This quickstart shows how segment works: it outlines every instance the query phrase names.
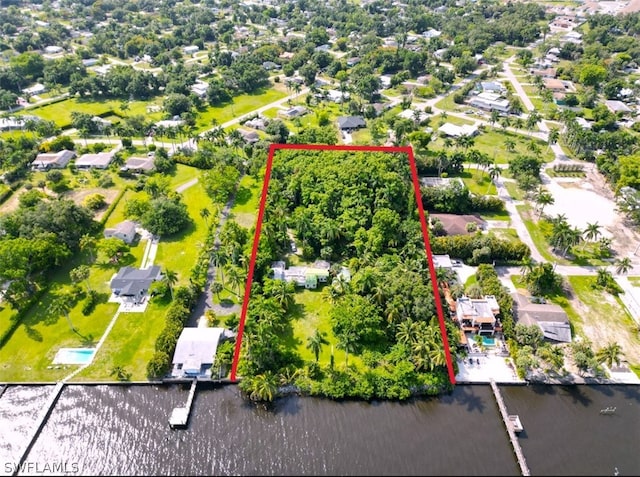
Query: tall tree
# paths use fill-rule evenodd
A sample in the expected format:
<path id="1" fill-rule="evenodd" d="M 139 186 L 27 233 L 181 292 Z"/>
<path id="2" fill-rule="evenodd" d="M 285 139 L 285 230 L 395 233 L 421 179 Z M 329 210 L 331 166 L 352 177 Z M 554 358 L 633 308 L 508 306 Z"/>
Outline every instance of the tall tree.
<path id="1" fill-rule="evenodd" d="M 315 361 L 318 362 L 321 351 L 323 346 L 329 343 L 326 338 L 324 333 L 317 329 L 316 329 L 313 335 L 309 336 L 307 339 L 307 349 L 313 352 L 315 357 Z"/>
<path id="2" fill-rule="evenodd" d="M 60 295 L 52 302 L 50 308 L 49 307 L 50 312 L 57 316 L 63 315 L 66 319 L 71 330 L 71 331 L 76 332 L 77 330 L 73 324 L 69 315 L 72 307 L 71 301 L 71 297 L 68 295 Z"/>

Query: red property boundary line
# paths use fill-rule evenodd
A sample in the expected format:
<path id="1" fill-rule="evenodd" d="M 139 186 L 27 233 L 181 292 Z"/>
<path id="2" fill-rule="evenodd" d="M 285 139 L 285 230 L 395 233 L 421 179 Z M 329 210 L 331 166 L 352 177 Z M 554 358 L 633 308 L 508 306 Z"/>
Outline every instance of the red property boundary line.
<path id="1" fill-rule="evenodd" d="M 234 353 L 230 378 L 231 382 L 236 382 L 236 375 L 242 341 L 257 254 L 273 161 L 275 151 L 280 149 L 299 150 L 347 151 L 402 153 L 408 154 L 409 159 L 415 195 L 419 213 L 427 259 L 444 348 L 450 382 L 455 385 L 455 375 L 446 330 L 443 311 L 437 281 L 433 257 L 429 241 L 429 234 L 421 199 L 420 188 L 414 154 L 411 147 L 332 145 L 306 144 L 270 144 L 258 215 L 249 267 Z"/>

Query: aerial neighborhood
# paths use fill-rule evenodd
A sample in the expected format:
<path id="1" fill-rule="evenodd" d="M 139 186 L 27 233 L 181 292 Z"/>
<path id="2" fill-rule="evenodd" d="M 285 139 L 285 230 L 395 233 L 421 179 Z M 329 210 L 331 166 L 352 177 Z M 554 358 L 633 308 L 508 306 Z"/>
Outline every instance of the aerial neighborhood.
<path id="1" fill-rule="evenodd" d="M 216 0 L 95 2 L 7 0 L 0 11 L 0 382 L 234 382 L 251 401 L 271 401 L 286 391 L 331 398 L 403 399 L 449 392 L 456 383 L 640 383 L 640 8 L 633 2 L 392 1 Z M 345 146 L 338 150 L 304 149 L 306 145 Z"/>

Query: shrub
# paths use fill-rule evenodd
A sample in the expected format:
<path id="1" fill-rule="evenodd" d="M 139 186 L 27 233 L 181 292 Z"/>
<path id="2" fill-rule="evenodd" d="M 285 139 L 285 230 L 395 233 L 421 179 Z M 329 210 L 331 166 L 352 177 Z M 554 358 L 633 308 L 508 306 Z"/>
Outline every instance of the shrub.
<path id="1" fill-rule="evenodd" d="M 160 351 L 156 351 L 151 359 L 147 365 L 147 373 L 148 377 L 161 377 L 165 375 L 169 370 L 170 363 L 170 359 L 169 355 L 165 352 Z"/>

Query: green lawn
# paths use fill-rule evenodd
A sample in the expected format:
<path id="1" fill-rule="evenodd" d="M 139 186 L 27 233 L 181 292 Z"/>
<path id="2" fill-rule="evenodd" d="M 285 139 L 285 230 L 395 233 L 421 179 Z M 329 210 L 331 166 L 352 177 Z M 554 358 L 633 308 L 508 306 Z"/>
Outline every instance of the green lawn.
<path id="1" fill-rule="evenodd" d="M 493 235 L 501 239 L 510 240 L 508 241 L 514 242 L 521 241 L 517 233 L 516 229 L 510 228 L 492 228 L 489 232 L 490 235 Z"/>
<path id="2" fill-rule="evenodd" d="M 577 323 L 581 325 L 586 322 L 592 324 L 597 323 L 598 327 L 603 327 L 611 330 L 612 341 L 617 336 L 621 337 L 626 334 L 625 340 L 640 345 L 640 338 L 635 330 L 637 329 L 637 325 L 633 319 L 628 313 L 617 297 L 612 303 L 611 296 L 606 291 L 599 289 L 595 289 L 591 286 L 595 281 L 595 277 L 583 276 L 569 276 L 568 279 L 574 292 L 583 304 L 589 307 L 590 313 L 585 317 L 577 317 Z M 605 343 L 593 343 L 596 349 L 607 344 Z M 633 363 L 637 365 L 640 363 Z"/>
<path id="3" fill-rule="evenodd" d="M 97 263 L 92 265 L 89 283 L 91 289 L 98 291 L 102 297 L 100 302 L 89 316 L 82 315 L 82 298 L 75 304 L 69 314 L 70 320 L 77 329 L 77 333 L 72 332 L 64 316 L 56 317 L 50 311 L 51 304 L 59 293 L 70 290 L 69 271 L 81 263 L 80 255 L 56 271 L 50 279 L 51 287 L 33 307 L 29 309 L 21 323 L 7 343 L 0 350 L 0 381 L 54 381 L 60 379 L 78 367 L 74 365 L 59 365 L 58 369 L 49 367 L 57 351 L 64 347 L 93 347 L 99 340 L 117 309 L 119 304 L 106 302 L 110 294 L 109 282 L 113 274 L 124 264 L 136 265 L 140 263 L 145 243 L 136 244 L 121 265 L 105 265 Z"/>
<path id="4" fill-rule="evenodd" d="M 230 212 L 230 217 L 243 227 L 250 228 L 254 225 L 256 220 L 262 191 L 262 182 L 249 175 L 245 175 L 241 180 L 238 187 L 234 204 Z"/>
<path id="5" fill-rule="evenodd" d="M 201 170 L 197 169 L 197 168 L 181 164 L 177 164 L 176 171 L 170 176 L 170 187 L 174 189 L 179 186 L 188 182 L 193 179 L 197 177 L 201 174 Z"/>
<path id="6" fill-rule="evenodd" d="M 373 140 L 369 129 L 365 128 L 366 129 L 361 129 L 353 132 L 352 137 L 354 145 L 373 145 Z"/>
<path id="7" fill-rule="evenodd" d="M 101 380 L 111 380 L 116 379 L 109 374 L 115 366 L 122 366 L 127 371 L 132 373 L 131 380 L 137 381 L 147 380 L 146 373 L 146 365 L 155 352 L 155 340 L 164 327 L 166 313 L 168 305 L 163 305 L 151 302 L 144 313 L 121 313 L 109 335 L 96 355 L 91 365 L 74 377 L 74 381 Z"/>
<path id="8" fill-rule="evenodd" d="M 191 269 L 195 264 L 202 245 L 205 241 L 207 233 L 206 223 L 199 213 L 204 206 L 212 210 L 212 201 L 207 195 L 202 185 L 198 183 L 187 189 L 181 194 L 183 202 L 187 205 L 192 224 L 183 231 L 173 236 L 167 237 L 162 237 L 158 244 L 158 249 L 154 264 L 175 272 L 178 277 L 178 285 L 187 285 Z"/>
<path id="9" fill-rule="evenodd" d="M 159 99 L 152 101 L 127 101 L 126 103 L 129 107 L 126 111 L 122 111 L 120 107 L 123 103 L 121 100 L 84 100 L 77 98 L 69 98 L 62 101 L 38 107 L 25 109 L 15 114 L 26 114 L 35 115 L 44 119 L 54 121 L 60 128 L 65 128 L 71 126 L 71 113 L 74 111 L 95 115 L 103 115 L 111 112 L 121 117 L 137 115 L 143 115 L 147 119 L 160 120 L 163 113 L 147 113 L 147 106 L 158 103 Z"/>
<path id="10" fill-rule="evenodd" d="M 497 195 L 497 190 L 486 171 L 476 170 L 474 165 L 471 171 L 468 168 L 459 175 L 471 193 L 478 195 Z"/>
<path id="11" fill-rule="evenodd" d="M 560 264 L 570 264 L 569 261 L 553 255 L 549 252 L 549 246 L 543 232 L 536 222 L 529 217 L 533 213 L 530 206 L 526 205 L 517 205 L 516 207 L 536 247 L 542 256 L 547 260 L 551 262 L 556 262 Z"/>
<path id="12" fill-rule="evenodd" d="M 465 125 L 470 125 L 474 124 L 474 121 L 468 120 L 467 119 L 456 116 L 451 115 L 447 115 L 445 122 L 460 126 Z M 440 116 L 436 114 L 435 119 L 436 117 L 438 121 L 437 124 L 439 124 L 440 120 Z"/>
<path id="13" fill-rule="evenodd" d="M 487 127 L 485 131 L 474 137 L 474 144 L 471 148 L 477 150 L 486 154 L 498 164 L 507 164 L 519 155 L 529 155 L 533 154 L 526 148 L 532 139 L 540 148 L 540 153 L 537 155 L 546 162 L 550 162 L 555 158 L 552 150 L 548 148 L 546 143 L 536 138 L 531 138 L 522 134 L 519 134 L 508 131 L 504 131 L 498 127 L 495 128 Z M 441 137 L 436 137 L 430 146 L 430 150 L 438 150 L 444 148 L 444 141 Z M 508 138 L 515 143 L 513 151 L 508 150 L 505 143 Z"/>
<path id="14" fill-rule="evenodd" d="M 333 336 L 330 320 L 331 304 L 323 298 L 323 287 L 321 286 L 315 290 L 299 289 L 295 295 L 296 307 L 295 316 L 292 321 L 293 325 L 293 336 L 286 342 L 290 346 L 295 347 L 303 359 L 314 361 L 315 357 L 307 347 L 307 340 L 317 329 L 324 333 L 329 344 L 323 346 L 319 358 L 319 363 L 324 366 L 329 365 L 331 353 L 333 348 L 334 361 L 335 365 L 342 365 L 345 361 L 345 352 L 337 347 L 337 339 Z M 349 364 L 358 364 L 360 359 L 350 354 Z"/>
<path id="15" fill-rule="evenodd" d="M 508 181 L 504 181 L 503 183 L 509 194 L 514 200 L 522 200 L 524 199 L 524 195 L 515 182 Z"/>
<path id="16" fill-rule="evenodd" d="M 254 94 L 245 94 L 234 97 L 233 102 L 222 106 L 210 106 L 203 111 L 198 113 L 198 117 L 196 121 L 196 130 L 199 132 L 212 128 L 215 119 L 218 125 L 243 115 L 263 106 L 287 96 L 286 93 L 273 89 L 267 89 Z"/>

